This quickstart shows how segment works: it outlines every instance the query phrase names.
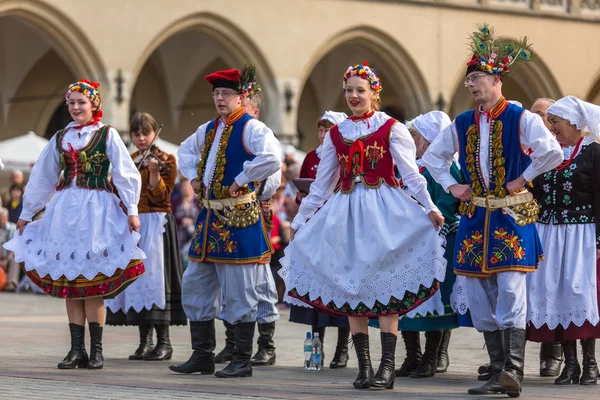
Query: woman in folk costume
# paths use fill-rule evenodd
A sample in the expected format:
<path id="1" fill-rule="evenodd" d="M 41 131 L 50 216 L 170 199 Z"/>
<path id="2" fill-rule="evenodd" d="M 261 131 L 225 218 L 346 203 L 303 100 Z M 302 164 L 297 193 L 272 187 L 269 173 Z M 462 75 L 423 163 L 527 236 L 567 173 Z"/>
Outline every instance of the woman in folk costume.
<path id="1" fill-rule="evenodd" d="M 600 107 L 580 100 L 572 95 L 559 100 L 548 108 L 547 112 L 552 131 L 563 147 L 564 162 L 556 168 L 534 179 L 534 195 L 540 206 L 540 215 L 536 224 L 545 252 L 545 257 L 536 273 L 527 276 L 529 340 L 543 342 L 562 342 L 566 363 L 561 374 L 554 382 L 559 385 L 578 383 L 585 385 L 597 383 L 598 369 L 595 357 L 595 340 L 600 337 L 600 327 L 598 286 L 600 282 L 598 260 L 600 254 L 600 145 L 594 141 L 600 139 Z M 577 359 L 577 339 L 581 339 L 583 354 L 583 374 Z M 591 132 L 591 136 L 584 136 L 585 131 Z"/>
<path id="2" fill-rule="evenodd" d="M 172 212 L 170 200 L 177 175 L 176 158 L 172 155 L 164 152 L 152 144 L 159 130 L 158 124 L 149 113 L 136 113 L 131 120 L 130 129 L 131 139 L 137 150 L 131 156 L 138 165 L 142 180 L 141 193 L 138 209 L 141 223 L 140 232 L 141 236 L 140 247 L 147 256 L 145 263 L 146 273 L 125 291 L 107 303 L 107 325 L 135 325 L 139 326 L 140 343 L 135 353 L 129 356 L 130 360 L 145 360 L 158 361 L 171 359 L 173 351 L 170 341 L 169 325 L 187 325 L 187 319 L 181 303 L 181 280 L 183 269 L 176 224 Z M 157 343 L 154 347 L 153 330 L 157 332 Z M 146 157 L 141 160 L 147 151 Z"/>
<path id="3" fill-rule="evenodd" d="M 440 301 L 435 307 L 439 307 L 432 313 L 422 313 L 418 307 L 400 319 L 398 328 L 401 332 L 406 348 L 406 358 L 403 364 L 396 372 L 396 376 L 409 376 L 415 378 L 433 377 L 436 372 L 442 373 L 446 371 L 449 365 L 448 348 L 452 329 L 458 328 L 458 319 L 450 304 L 450 295 L 456 278 L 452 268 L 447 267 L 445 279 L 439 291 L 431 301 Z M 447 193 L 443 189 L 432 177 L 420 160 L 430 144 L 441 131 L 451 124 L 451 119 L 442 111 L 433 111 L 407 122 L 406 125 L 416 145 L 417 164 L 420 172 L 425 178 L 427 182 L 427 189 L 434 203 L 440 210 L 445 219 L 444 227 L 440 233 L 446 240 L 445 259 L 452 265 L 454 246 L 459 219 L 457 215 L 459 200 Z M 462 181 L 461 172 L 454 162 L 451 167 L 451 174 L 458 181 Z M 420 332 L 425 332 L 426 343 L 425 352 L 421 354 L 420 337 Z"/>
<path id="4" fill-rule="evenodd" d="M 324 342 L 326 327 L 338 327 L 338 336 L 335 354 L 330 364 L 330 368 L 346 368 L 348 359 L 348 341 L 350 333 L 348 318 L 344 316 L 334 316 L 320 312 L 305 303 L 293 298 L 288 298 L 291 304 L 290 313 L 290 322 L 312 325 L 312 333 L 319 333 L 320 341 Z M 305 158 L 300 171 L 300 178 L 306 178 L 315 179 L 323 148 L 323 142 L 326 135 L 333 126 L 343 121 L 347 118 L 347 114 L 339 112 L 326 111 L 317 123 L 318 135 L 320 144 L 318 148 L 308 153 Z M 298 191 L 298 198 L 302 198 L 307 195 Z M 324 364 L 324 353 L 321 359 L 322 364 Z"/>
<path id="5" fill-rule="evenodd" d="M 316 180 L 311 186 L 311 193 L 303 200 L 292 226 L 295 238 L 286 249 L 280 273 L 291 295 L 320 310 L 338 315 L 348 316 L 359 364 L 359 374 L 353 385 L 357 388 L 381 387 L 394 388 L 395 349 L 397 339 L 398 317 L 423 304 L 439 290 L 439 282 L 444 280 L 446 263 L 441 239 L 435 230 L 443 225 L 443 217 L 432 201 L 415 161 L 415 145 L 404 125 L 377 110 L 380 102 L 381 85 L 376 73 L 365 64 L 350 66 L 344 76 L 343 85 L 346 101 L 353 115 L 331 129 L 324 142 Z M 382 358 L 377 375 L 373 374 L 369 350 L 368 317 L 378 317 L 381 326 Z M 398 167 L 405 183 L 424 208 L 403 191 L 394 173 L 394 164 Z"/>
<path id="6" fill-rule="evenodd" d="M 18 262 L 24 262 L 26 273 L 36 285 L 51 296 L 65 299 L 71 337 L 71 349 L 65 359 L 57 365 L 59 369 L 85 368 L 98 369 L 103 367 L 102 336 L 104 321 L 104 299 L 114 297 L 144 273 L 144 252 L 136 246 L 140 238 L 137 207 L 141 184 L 140 175 L 117 131 L 113 128 L 100 122 L 102 114 L 99 84 L 85 80 L 81 80 L 69 86 L 66 97 L 69 112 L 74 121 L 55 134 L 42 152 L 33 168 L 25 193 L 23 210 L 17 225 L 19 233 L 3 247 L 13 251 Z M 89 357 L 84 346 L 85 320 L 90 326 L 91 350 Z M 30 222 L 34 214 L 45 206 L 46 210 L 41 220 Z M 114 184 L 108 179 L 108 171 L 111 164 Z M 120 199 L 114 194 L 118 188 Z"/>

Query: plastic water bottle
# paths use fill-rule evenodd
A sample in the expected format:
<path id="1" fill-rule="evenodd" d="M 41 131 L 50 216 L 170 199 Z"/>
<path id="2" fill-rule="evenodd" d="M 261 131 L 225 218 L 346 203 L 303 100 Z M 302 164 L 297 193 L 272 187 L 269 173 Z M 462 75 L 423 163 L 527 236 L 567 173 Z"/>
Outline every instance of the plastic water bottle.
<path id="1" fill-rule="evenodd" d="M 321 370 L 322 345 L 319 337 L 319 333 L 315 332 L 312 344 L 311 370 Z"/>
<path id="2" fill-rule="evenodd" d="M 312 348 L 313 344 L 312 343 L 311 331 L 306 333 L 306 338 L 304 342 L 304 370 L 311 370 L 311 366 Z"/>

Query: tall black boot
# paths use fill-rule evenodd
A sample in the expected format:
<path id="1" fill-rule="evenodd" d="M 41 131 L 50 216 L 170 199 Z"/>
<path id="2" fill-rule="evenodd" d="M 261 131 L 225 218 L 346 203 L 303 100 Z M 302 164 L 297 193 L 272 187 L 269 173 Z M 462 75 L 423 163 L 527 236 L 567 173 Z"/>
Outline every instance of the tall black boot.
<path id="1" fill-rule="evenodd" d="M 358 375 L 353 384 L 354 387 L 358 389 L 366 389 L 370 387 L 374 374 L 371 363 L 369 345 L 369 338 L 368 334 L 358 333 L 352 336 L 353 344 L 357 355 L 359 371 Z"/>
<path id="2" fill-rule="evenodd" d="M 87 368 L 88 364 L 88 355 L 85 348 L 84 337 L 85 339 L 85 326 L 70 323 L 69 327 L 71 338 L 71 349 L 65 358 L 56 366 L 61 369 Z"/>
<path id="3" fill-rule="evenodd" d="M 173 353 L 173 349 L 170 341 L 169 328 L 168 322 L 167 324 L 160 324 L 155 326 L 157 334 L 157 344 L 150 354 L 145 357 L 144 356 L 144 360 L 153 361 L 157 361 L 170 360 Z"/>
<path id="4" fill-rule="evenodd" d="M 234 347 L 232 360 L 223 370 L 215 372 L 215 376 L 222 378 L 251 377 L 252 375 L 252 367 L 251 360 L 254 334 L 256 322 L 248 322 L 244 323 L 237 323 L 235 326 L 235 347 Z"/>
<path id="5" fill-rule="evenodd" d="M 103 333 L 103 329 L 98 322 L 89 322 L 90 340 L 90 358 L 88 364 L 88 369 L 102 369 L 104 360 L 103 356 L 102 337 Z"/>
<path id="6" fill-rule="evenodd" d="M 563 361 L 563 352 L 561 343 L 541 343 L 540 350 L 540 376 L 545 377 L 554 376 L 558 376 L 560 373 L 561 365 Z"/>
<path id="7" fill-rule="evenodd" d="M 448 349 L 451 336 L 451 330 L 444 330 L 443 334 L 438 352 L 438 357 L 436 373 L 445 373 L 449 366 L 449 362 Z"/>
<path id="8" fill-rule="evenodd" d="M 235 340 L 234 325 L 231 324 L 225 321 L 223 321 L 225 328 L 225 334 L 226 338 L 225 341 L 225 347 L 216 355 L 215 359 L 215 363 L 223 363 L 231 361 L 235 344 Z"/>
<path id="9" fill-rule="evenodd" d="M 583 372 L 580 381 L 580 385 L 587 385 L 596 384 L 598 379 L 599 372 L 597 363 L 595 357 L 595 344 L 596 338 L 581 340 L 582 349 L 583 353 Z"/>
<path id="10" fill-rule="evenodd" d="M 276 356 L 274 342 L 273 338 L 275 330 L 275 322 L 270 323 L 263 323 L 265 324 L 258 323 L 258 329 L 259 337 L 257 342 L 258 346 L 258 349 L 254 356 L 250 359 L 253 366 L 263 366 L 274 365 L 276 360 Z"/>
<path id="11" fill-rule="evenodd" d="M 480 381 L 488 381 L 490 378 L 492 374 L 493 370 L 491 363 L 481 365 L 478 369 L 478 378 L 476 378 Z"/>
<path id="12" fill-rule="evenodd" d="M 129 360 L 140 360 L 144 358 L 149 355 L 152 351 L 154 347 L 153 338 L 153 330 L 152 325 L 148 324 L 139 325 L 140 342 L 139 346 L 133 355 L 129 355 Z"/>
<path id="13" fill-rule="evenodd" d="M 325 356 L 324 347 L 324 341 L 326 329 L 325 327 L 320 327 L 313 325 L 312 328 L 312 335 L 313 339 L 315 337 L 315 333 L 319 333 L 319 338 L 321 342 L 322 346 L 321 361 L 321 367 L 325 366 L 324 365 Z"/>
<path id="14" fill-rule="evenodd" d="M 468 392 L 471 395 L 482 395 L 491 394 L 506 393 L 506 390 L 499 384 L 498 380 L 505 363 L 504 344 L 504 340 L 503 331 L 497 330 L 499 331 L 484 332 L 484 335 L 486 346 L 491 363 L 492 373 L 488 381 L 476 387 L 469 389 Z"/>
<path id="15" fill-rule="evenodd" d="M 335 354 L 330 364 L 330 369 L 346 368 L 349 357 L 348 350 L 348 342 L 350 334 L 350 327 L 338 327 L 338 338 L 336 347 Z"/>
<path id="16" fill-rule="evenodd" d="M 410 374 L 410 378 L 422 378 L 433 377 L 437 371 L 438 353 L 440 345 L 443 335 L 443 331 L 429 331 L 425 333 L 426 343 L 425 348 L 425 352 L 422 357 L 422 360 L 418 367 Z"/>
<path id="17" fill-rule="evenodd" d="M 526 329 L 510 328 L 504 331 L 505 357 L 505 364 L 503 370 L 500 375 L 499 380 L 500 385 L 505 389 L 508 397 L 519 397 L 522 389 L 522 384 L 524 372 L 524 362 L 526 339 Z"/>
<path id="18" fill-rule="evenodd" d="M 409 376 L 411 372 L 417 368 L 421 362 L 422 354 L 420 344 L 420 332 L 401 331 L 401 335 L 405 343 L 406 357 L 401 367 L 395 371 L 396 377 L 404 377 Z"/>
<path id="19" fill-rule="evenodd" d="M 382 354 L 380 365 L 378 371 L 371 381 L 371 387 L 383 388 L 388 389 L 393 389 L 395 380 L 395 352 L 397 340 L 397 335 L 387 332 L 381 332 L 380 334 L 381 338 Z"/>
<path id="20" fill-rule="evenodd" d="M 564 353 L 565 360 L 563 369 L 560 375 L 554 382 L 557 385 L 568 385 L 572 383 L 575 384 L 579 383 L 581 372 L 581 368 L 577 358 L 577 344 L 575 339 L 571 341 L 562 342 L 562 346 Z"/>
<path id="21" fill-rule="evenodd" d="M 190 358 L 183 364 L 169 366 L 170 370 L 180 373 L 192 373 L 199 372 L 202 374 L 213 374 L 215 370 L 215 359 L 214 352 L 216 345 L 216 337 L 214 319 L 207 321 L 190 321 L 190 325 L 191 339 L 193 352 Z"/>

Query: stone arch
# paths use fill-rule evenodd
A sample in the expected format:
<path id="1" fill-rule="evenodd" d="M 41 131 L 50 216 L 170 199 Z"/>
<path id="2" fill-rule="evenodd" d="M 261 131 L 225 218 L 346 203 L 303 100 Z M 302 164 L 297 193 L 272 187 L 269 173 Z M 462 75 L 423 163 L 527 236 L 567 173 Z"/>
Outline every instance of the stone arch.
<path id="1" fill-rule="evenodd" d="M 102 60 L 84 31 L 80 30 L 70 18 L 46 3 L 34 0 L 28 1 L 9 0 L 0 2 L 0 20 L 2 24 L 0 35 L 4 39 L 0 45 L 0 56 L 7 60 L 0 68 L 0 84 L 2 95 L 0 99 L 0 137 L 4 138 L 26 133 L 29 129 L 45 136 L 49 124 L 63 99 L 62 95 L 67 85 L 75 79 L 84 77 L 95 80 L 103 80 L 105 76 L 105 68 Z M 10 40 L 12 35 L 17 35 L 19 40 Z M 25 32 L 26 38 L 19 34 Z"/>
<path id="2" fill-rule="evenodd" d="M 368 60 L 370 65 L 377 70 L 383 84 L 382 99 L 382 108 L 393 107 L 400 110 L 406 118 L 430 111 L 432 106 L 427 83 L 413 59 L 401 44 L 384 32 L 374 28 L 365 26 L 357 26 L 336 34 L 325 42 L 326 44 L 315 53 L 307 65 L 301 84 L 300 99 L 298 105 L 298 117 L 297 121 L 301 150 L 308 150 L 317 146 L 315 123 L 322 112 L 328 109 L 347 112 L 341 88 L 342 76 L 347 66 Z"/>
<path id="3" fill-rule="evenodd" d="M 600 105 L 600 71 L 592 82 L 592 86 L 589 91 L 586 97 L 587 101 L 597 105 Z"/>
<path id="4" fill-rule="evenodd" d="M 532 62 L 524 63 L 508 75 L 503 84 L 503 94 L 509 100 L 515 100 L 520 102 L 526 108 L 530 108 L 535 100 L 539 98 L 548 98 L 557 99 L 562 97 L 562 92 L 557 82 L 549 68 L 538 55 Z M 467 88 L 464 87 L 464 70 L 462 70 L 454 91 L 448 112 L 452 118 L 464 111 L 474 108 L 475 104 Z M 464 63 L 466 69 L 467 59 Z"/>
<path id="5" fill-rule="evenodd" d="M 216 65 L 215 60 L 221 60 L 217 64 L 229 68 L 242 68 L 245 62 L 252 62 L 256 67 L 259 83 L 262 87 L 263 107 L 260 118 L 275 131 L 280 124 L 276 102 L 278 98 L 275 77 L 266 59 L 256 45 L 245 32 L 234 23 L 220 16 L 210 13 L 200 13 L 187 16 L 170 24 L 156 36 L 142 54 L 131 73 L 132 91 L 138 94 L 142 89 L 138 84 L 148 63 L 155 59 L 157 75 L 161 76 L 164 86 L 169 90 L 167 105 L 170 110 L 170 116 L 174 136 L 171 140 L 178 140 L 192 134 L 188 130 L 189 121 L 182 121 L 182 113 L 190 117 L 190 91 L 199 88 L 206 97 L 210 97 L 209 85 L 202 86 L 203 75 L 208 65 Z M 186 59 L 181 59 L 186 65 L 180 66 L 180 73 L 173 79 L 175 69 L 161 52 L 175 47 L 174 43 L 195 44 L 187 47 Z M 214 109 L 210 109 L 193 113 L 196 126 L 215 116 Z M 197 54 L 190 54 L 206 47 L 210 48 L 211 59 L 207 60 Z M 174 58 L 178 59 L 178 53 L 173 52 Z"/>

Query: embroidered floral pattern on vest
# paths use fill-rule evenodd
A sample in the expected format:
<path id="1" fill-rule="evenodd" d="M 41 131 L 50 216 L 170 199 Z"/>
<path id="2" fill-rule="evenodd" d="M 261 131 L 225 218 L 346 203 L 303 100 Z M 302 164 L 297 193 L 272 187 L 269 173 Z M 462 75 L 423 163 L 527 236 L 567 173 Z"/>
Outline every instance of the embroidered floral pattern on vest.
<path id="1" fill-rule="evenodd" d="M 375 141 L 373 145 L 368 145 L 365 149 L 365 155 L 372 169 L 375 169 L 379 160 L 383 158 L 386 151 L 383 146 L 378 146 L 377 141 Z"/>
<path id="2" fill-rule="evenodd" d="M 227 118 L 226 125 L 222 135 L 217 153 L 215 168 L 213 172 L 213 176 L 210 181 L 213 188 L 213 194 L 218 199 L 222 199 L 230 197 L 229 192 L 229 187 L 223 187 L 222 182 L 225 172 L 226 162 L 226 158 L 225 154 L 229 143 L 229 139 L 233 130 L 233 125 L 239 118 L 245 114 L 245 110 L 240 107 Z M 213 129 L 206 133 L 205 142 L 200 161 L 197 168 L 197 174 L 199 179 L 203 179 L 205 171 L 206 163 L 210 149 L 211 149 L 216 135 L 216 131 L 219 121 L 217 120 L 214 125 Z M 206 198 L 202 192 L 202 185 L 198 185 L 198 194 L 200 198 Z"/>

